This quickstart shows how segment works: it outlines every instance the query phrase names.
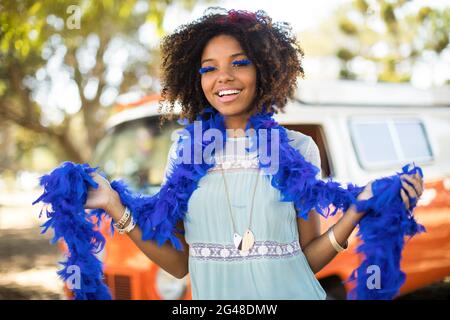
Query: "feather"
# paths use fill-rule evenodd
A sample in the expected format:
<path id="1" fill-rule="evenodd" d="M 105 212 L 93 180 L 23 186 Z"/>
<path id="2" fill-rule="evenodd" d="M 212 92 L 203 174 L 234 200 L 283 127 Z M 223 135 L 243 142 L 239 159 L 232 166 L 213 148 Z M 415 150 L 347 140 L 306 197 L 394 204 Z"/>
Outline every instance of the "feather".
<path id="1" fill-rule="evenodd" d="M 102 299 L 112 299 L 108 288 L 103 282 L 102 264 L 95 255 L 105 246 L 105 240 L 92 221 L 92 215 L 83 210 L 89 187 L 97 188 L 98 186 L 89 174 L 97 170 L 85 164 L 81 165 L 65 162 L 48 175 L 41 176 L 40 183 L 44 188 L 44 192 L 33 204 L 41 201 L 47 204 L 51 204 L 51 210 L 47 210 L 48 220 L 42 225 L 44 234 L 51 227 L 54 231 L 54 236 L 51 242 L 55 243 L 61 239 L 65 241 L 69 252 L 66 261 L 59 263 L 64 267 L 57 272 L 61 279 L 68 281 L 75 276 L 79 277 L 79 286 L 72 288 L 74 298 L 79 300 Z M 73 266 L 78 266 L 80 271 L 78 276 L 71 271 Z"/>

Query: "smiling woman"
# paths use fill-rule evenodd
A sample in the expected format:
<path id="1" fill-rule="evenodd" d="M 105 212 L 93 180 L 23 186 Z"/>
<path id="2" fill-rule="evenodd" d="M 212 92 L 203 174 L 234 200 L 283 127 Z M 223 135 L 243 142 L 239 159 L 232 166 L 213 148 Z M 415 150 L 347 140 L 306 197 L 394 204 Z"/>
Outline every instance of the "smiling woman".
<path id="1" fill-rule="evenodd" d="M 177 278 L 183 278 L 190 272 L 193 299 L 325 299 L 326 293 L 314 276 L 340 252 L 347 248 L 347 239 L 367 211 L 377 218 L 364 224 L 364 234 L 369 235 L 367 261 L 382 262 L 389 280 L 383 284 L 392 290 L 368 293 L 364 270 L 359 271 L 358 294 L 362 297 L 392 298 L 402 281 L 398 268 L 400 258 L 398 247 L 405 233 L 411 235 L 421 229 L 408 213 L 423 192 L 420 168 L 404 169 L 405 177 L 375 181 L 373 195 L 371 182 L 364 187 L 350 186 L 344 188 L 333 181 L 320 181 L 320 159 L 318 147 L 312 138 L 302 133 L 286 129 L 271 118 L 274 113 L 282 110 L 296 88 L 297 77 L 303 75 L 301 64 L 302 52 L 286 24 L 274 24 L 264 12 L 230 11 L 207 14 L 198 20 L 182 27 L 164 39 L 162 46 L 162 95 L 172 112 L 176 101 L 182 106 L 181 118 L 190 122 L 172 145 L 161 190 L 152 197 L 133 197 L 120 182 L 113 181 L 112 186 L 98 174 L 93 177 L 101 187 L 89 191 L 86 208 L 103 208 L 113 219 L 120 233 L 127 233 L 135 243 L 152 261 Z M 339 209 L 346 213 L 326 232 L 321 235 L 319 213 L 327 217 Z M 218 148 L 212 155 L 213 161 L 197 157 L 197 149 L 203 154 L 219 140 L 225 141 L 225 149 Z M 391 211 L 397 213 L 402 229 L 395 223 L 393 232 L 386 236 L 383 222 L 391 227 Z M 270 142 L 270 163 L 266 163 L 262 157 L 264 144 Z M 207 139 L 205 133 L 212 128 L 222 139 Z M 389 207 L 385 209 L 376 206 L 387 201 Z M 276 172 L 267 172 L 276 163 Z M 329 205 L 334 205 L 335 211 L 331 214 Z M 390 213 L 379 218 L 383 210 Z M 384 242 L 374 244 L 371 239 Z"/>
<path id="2" fill-rule="evenodd" d="M 292 98 L 298 76 L 303 76 L 302 60 L 303 52 L 286 23 L 275 24 L 262 10 L 255 13 L 235 10 L 218 12 L 214 9 L 198 20 L 181 27 L 172 34 L 165 38 L 162 44 L 163 97 L 173 109 L 174 101 L 179 101 L 182 108 L 181 117 L 191 121 L 205 116 L 212 111 L 222 117 L 227 131 L 227 153 L 215 153 L 216 166 L 199 181 L 199 189 L 192 194 L 184 223 L 186 247 L 189 251 L 189 269 L 194 299 L 323 299 L 325 294 L 310 268 L 301 248 L 316 235 L 318 221 L 316 215 L 303 224 L 300 239 L 294 206 L 279 201 L 279 191 L 272 187 L 268 179 L 259 178 L 263 171 L 259 169 L 257 152 L 228 152 L 238 150 L 240 145 L 249 146 L 250 141 L 242 129 L 255 126 L 249 118 L 258 113 L 282 111 L 288 98 Z M 296 149 L 309 161 L 320 167 L 318 150 L 311 138 L 298 132 L 289 131 L 288 135 Z M 173 172 L 175 159 L 169 159 L 167 177 Z M 334 252 L 333 247 L 328 243 L 328 252 Z M 170 153 L 175 154 L 175 142 Z"/>

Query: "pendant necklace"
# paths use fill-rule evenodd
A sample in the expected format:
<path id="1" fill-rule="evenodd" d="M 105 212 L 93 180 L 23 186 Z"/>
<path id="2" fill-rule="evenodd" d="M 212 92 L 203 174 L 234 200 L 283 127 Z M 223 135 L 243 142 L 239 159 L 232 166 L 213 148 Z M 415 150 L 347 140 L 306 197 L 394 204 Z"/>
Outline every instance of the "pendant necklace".
<path id="1" fill-rule="evenodd" d="M 255 195 L 260 173 L 258 172 L 257 178 L 253 192 L 251 207 L 249 218 L 249 225 L 242 237 L 238 232 L 237 234 L 235 223 L 233 217 L 231 204 L 228 190 L 223 168 L 222 166 L 221 170 L 228 202 L 230 215 L 232 221 L 234 234 L 233 235 L 233 239 L 234 245 L 238 250 L 243 251 L 249 251 L 253 246 L 255 242 L 254 235 L 250 228 L 251 228 L 253 208 L 254 201 Z"/>

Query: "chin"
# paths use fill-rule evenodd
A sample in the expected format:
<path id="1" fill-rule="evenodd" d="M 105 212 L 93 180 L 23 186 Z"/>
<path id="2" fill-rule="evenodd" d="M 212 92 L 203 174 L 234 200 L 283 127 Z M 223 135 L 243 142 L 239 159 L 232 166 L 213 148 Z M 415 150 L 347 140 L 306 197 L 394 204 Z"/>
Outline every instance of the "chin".
<path id="1" fill-rule="evenodd" d="M 214 107 L 218 112 L 224 116 L 234 116 L 241 115 L 246 112 L 245 108 L 244 108 L 240 106 L 224 106 L 218 107 L 214 106 Z"/>

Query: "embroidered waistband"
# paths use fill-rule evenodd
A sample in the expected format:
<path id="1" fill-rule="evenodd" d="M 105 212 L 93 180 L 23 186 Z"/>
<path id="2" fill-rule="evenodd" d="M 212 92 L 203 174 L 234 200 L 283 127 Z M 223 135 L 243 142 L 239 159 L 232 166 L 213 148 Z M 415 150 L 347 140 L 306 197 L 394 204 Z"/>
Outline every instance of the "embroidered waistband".
<path id="1" fill-rule="evenodd" d="M 216 172 L 221 172 L 222 168 L 224 170 L 246 169 L 254 169 L 258 170 L 259 168 L 259 164 L 258 159 L 232 159 L 234 160 L 221 162 L 216 163 L 214 167 L 210 168 L 208 171 L 209 173 Z"/>
<path id="2" fill-rule="evenodd" d="M 202 260 L 230 261 L 265 258 L 283 258 L 293 256 L 299 254 L 300 250 L 299 242 L 296 240 L 290 243 L 282 243 L 271 241 L 257 241 L 249 251 L 241 251 L 237 249 L 232 245 L 213 244 L 205 243 L 194 243 L 190 245 L 189 254 L 191 258 Z"/>

